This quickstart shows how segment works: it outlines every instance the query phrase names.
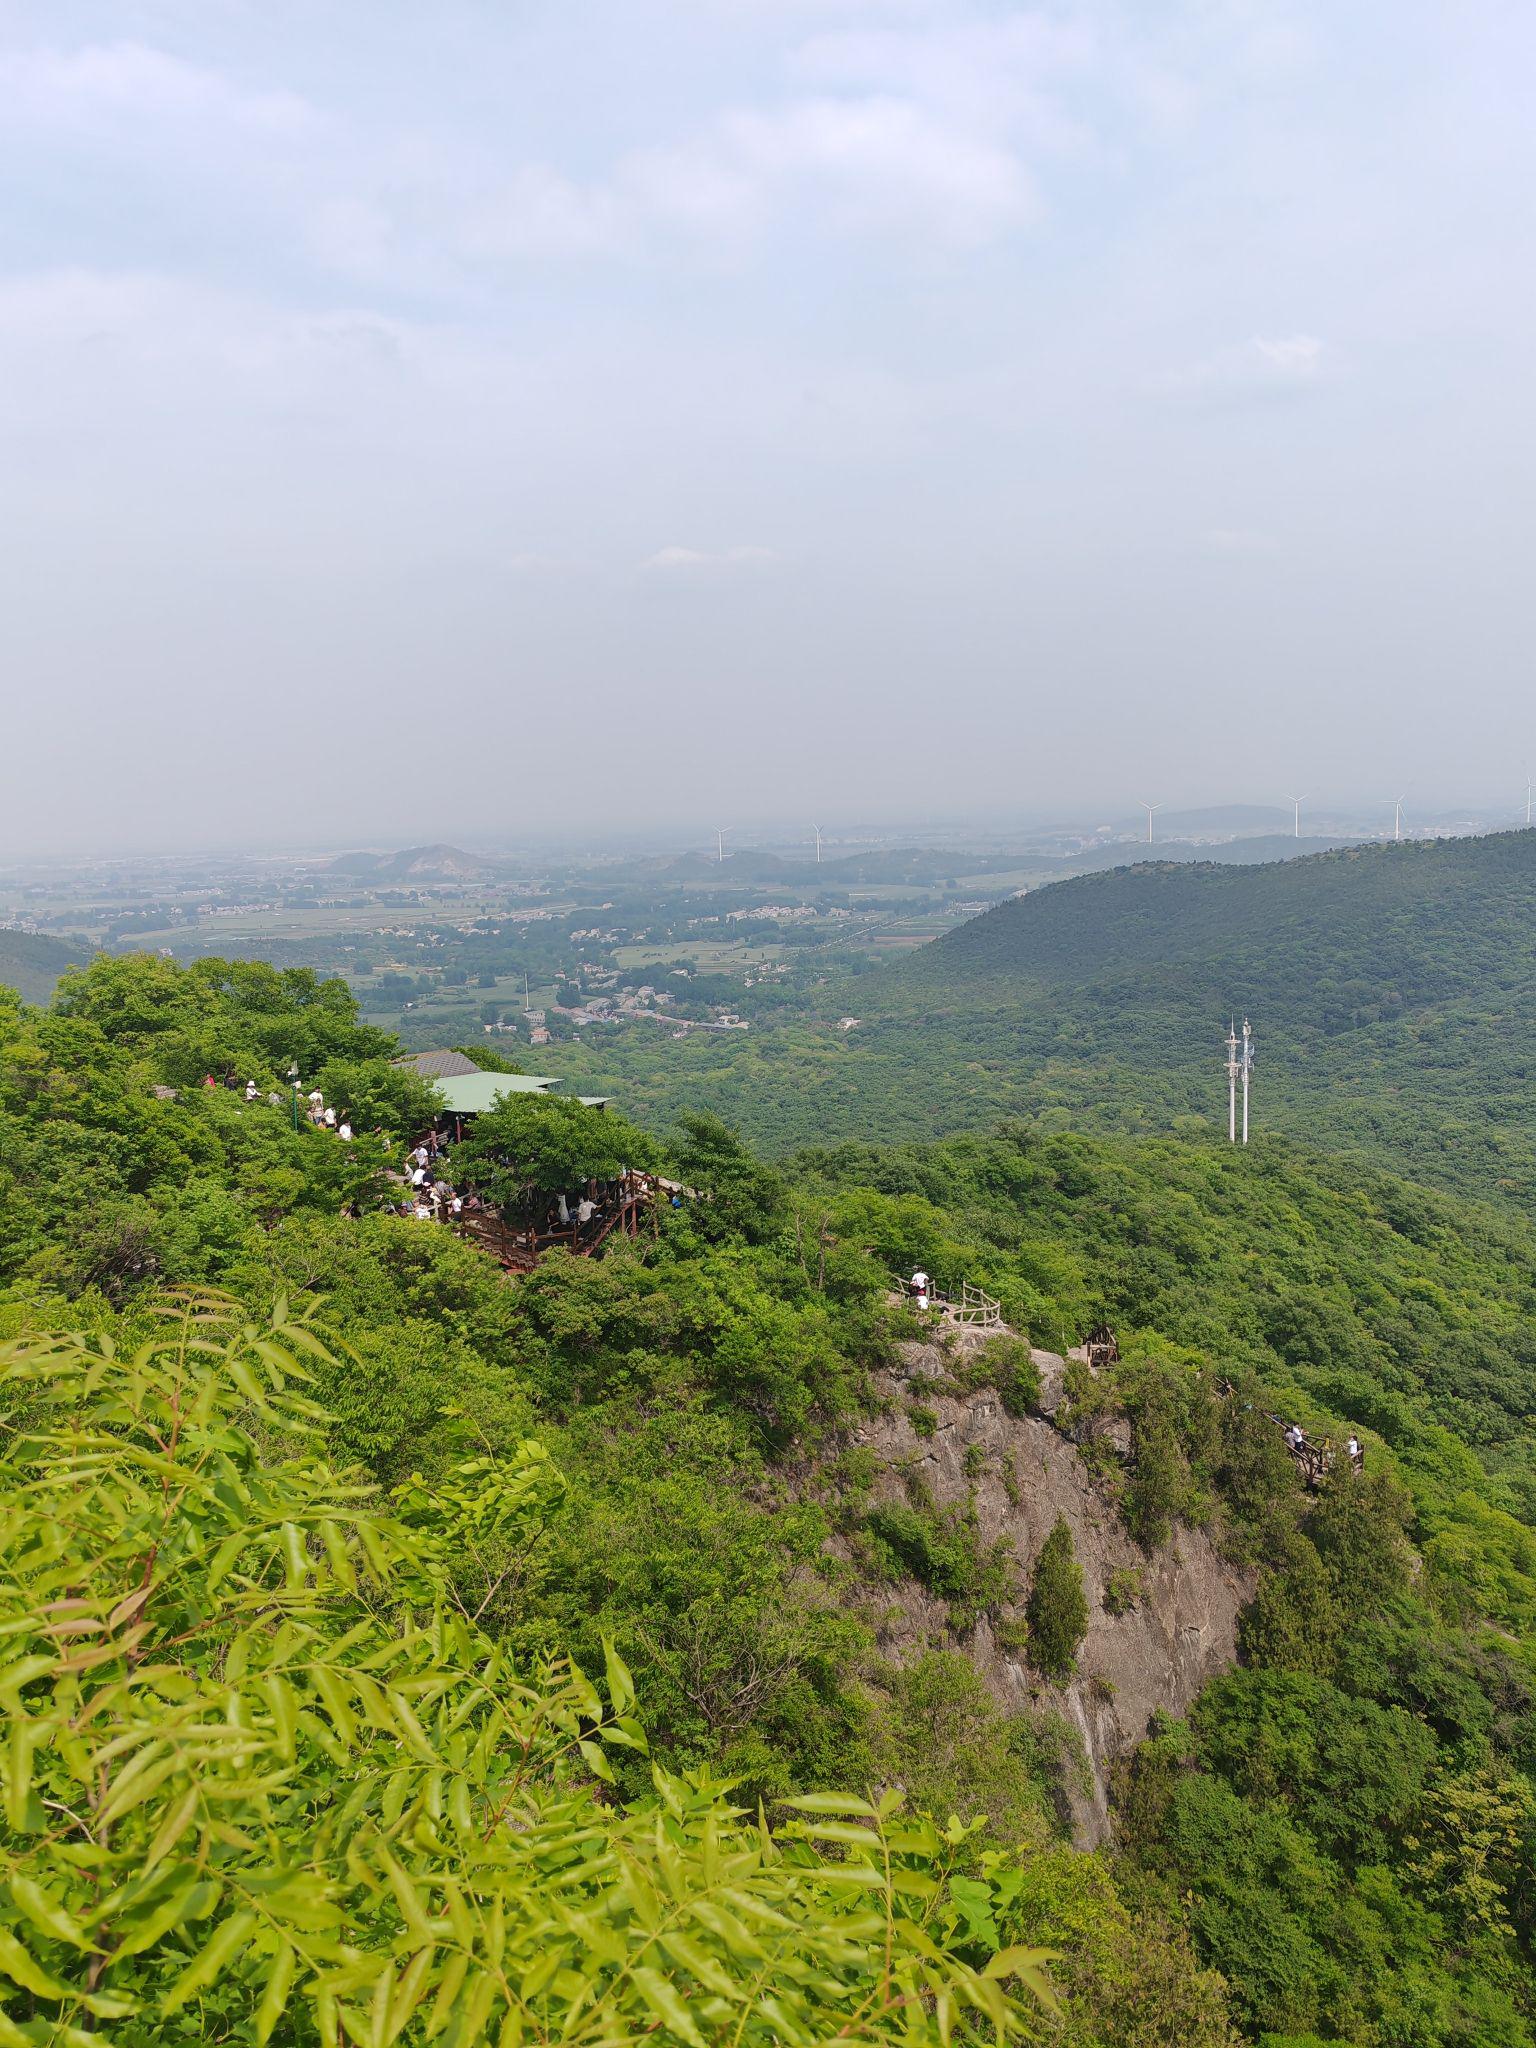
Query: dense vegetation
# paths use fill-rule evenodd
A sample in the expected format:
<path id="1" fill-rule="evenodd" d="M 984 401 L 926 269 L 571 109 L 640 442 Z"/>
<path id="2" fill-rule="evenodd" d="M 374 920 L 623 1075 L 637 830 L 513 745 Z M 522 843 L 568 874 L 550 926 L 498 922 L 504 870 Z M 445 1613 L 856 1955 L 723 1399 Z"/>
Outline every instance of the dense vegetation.
<path id="1" fill-rule="evenodd" d="M 902 1816 L 899 1802 L 812 1796 L 792 1802 L 778 1832 L 748 1823 L 717 1783 L 658 1771 L 644 1809 L 600 1801 L 612 1749 L 644 1751 L 629 1674 L 610 1650 L 602 1694 L 564 1661 L 522 1669 L 478 1628 L 462 1576 L 526 1546 L 538 1513 L 537 1457 L 483 1461 L 457 1485 L 406 1488 L 397 1515 L 323 1461 L 322 1413 L 295 1391 L 325 1355 L 299 1324 L 262 1332 L 208 1297 L 180 1304 L 170 1330 L 126 1358 L 77 1338 L 0 1347 L 9 1426 L 3 1459 L 0 1693 L 8 1711 L 0 1858 L 10 1909 L 0 1940 L 8 2041 L 89 2041 L 99 2021 L 121 2042 L 549 2039 L 595 2045 L 649 2035 L 748 2044 L 823 2037 L 936 2043 L 971 2014 L 1001 2032 L 1020 2030 L 1012 1990 L 1049 2003 L 1040 1951 L 977 1939 L 982 1910 L 1019 1890 L 1019 1872 L 995 1856 L 956 1893 L 968 1832 Z"/>
<path id="2" fill-rule="evenodd" d="M 1257 1033 L 1256 1126 L 1530 1210 L 1536 1201 L 1536 1101 L 1522 1002 L 1536 972 L 1536 834 L 1517 832 L 1482 838 L 1361 847 L 1261 866 L 1145 864 L 1045 887 L 996 907 L 902 961 L 821 991 L 822 1029 L 772 1024 L 742 1039 L 659 1047 L 638 1043 L 562 1053 L 562 1062 L 662 1119 L 689 1105 L 711 1107 L 775 1153 L 831 1135 L 915 1141 L 1022 1115 L 1043 1130 L 1218 1134 L 1226 1127 L 1221 1045 L 1230 1015 L 1251 1014 Z M 845 1012 L 861 1022 L 844 1034 L 830 1023 Z"/>
<path id="3" fill-rule="evenodd" d="M 51 936 L 0 927 L 0 985 L 10 986 L 31 1002 L 45 1002 L 51 997 L 60 977 L 68 966 L 83 959 L 89 949 Z"/>
<path id="4" fill-rule="evenodd" d="M 127 2041 L 174 2038 L 241 2038 L 283 1942 L 294 1952 L 282 2041 L 337 2018 L 348 2038 L 418 2038 L 450 1968 L 486 1969 L 482 1936 L 412 1923 L 413 1885 L 502 1892 L 502 1954 L 535 1937 L 522 1884 L 561 1829 L 586 1830 L 644 1884 L 691 1898 L 698 1856 L 741 1856 L 754 1884 L 799 1886 L 807 1957 L 855 1904 L 815 1870 L 782 1802 L 821 1786 L 852 1802 L 898 1786 L 942 1825 L 823 1810 L 810 1821 L 858 1862 L 877 1819 L 939 1880 L 896 1885 L 966 1969 L 1020 1944 L 1059 1948 L 1060 2038 L 1078 2048 L 1351 2041 L 1365 2048 L 1521 2048 L 1530 2044 L 1536 1746 L 1536 1412 L 1531 1236 L 1522 1219 L 1269 1137 L 1240 1154 L 1205 1141 L 1057 1135 L 1026 1123 L 930 1146 L 832 1145 L 769 1168 L 703 1115 L 670 1135 L 670 1164 L 703 1196 L 598 1263 L 554 1257 L 518 1286 L 453 1234 L 384 1212 L 385 1172 L 431 1101 L 336 985 L 254 967 L 103 959 L 67 981 L 52 1012 L 0 1009 L 0 1338 L 7 1337 L 5 1603 L 37 1664 L 15 1682 L 33 1774 L 7 1802 L 11 1997 L 0 2018 L 39 2043 L 70 2000 L 126 1998 L 133 2013 L 73 2006 Z M 1083 1587 L 1068 1545 L 1035 1559 L 982 1547 L 964 1509 L 874 1490 L 853 1438 L 908 1315 L 888 1301 L 889 1276 L 917 1265 L 1000 1296 L 1014 1329 L 1056 1349 L 1108 1315 L 1124 1354 L 1108 1374 L 1073 1368 L 1063 1417 L 1106 1504 L 1155 1560 L 1175 1519 L 1199 1523 L 1254 1584 L 1239 1667 L 1143 1748 L 1118 1785 L 1119 1852 L 1081 1856 L 1060 1842 L 1053 1773 L 1073 1767 L 1044 1719 L 994 1701 L 964 1653 L 982 1615 L 1045 1671 L 1064 1671 L 1081 1636 Z M 189 1752 L 143 1719 L 152 1688 L 197 1729 L 244 1687 L 254 1751 L 238 1797 L 260 1801 L 360 1953 L 335 1959 L 333 1921 L 295 1932 L 250 1886 L 249 1827 L 236 1820 L 176 1882 L 224 1887 L 101 1968 L 86 1894 L 147 1925 L 179 1895 L 159 1872 L 193 1856 L 190 1819 L 145 1869 L 186 1796 Z M 520 1997 L 533 2038 L 569 2021 L 589 1979 L 615 2029 L 708 2036 L 740 1989 L 739 1956 L 665 1943 L 646 1961 L 629 1944 L 641 1912 L 582 1871 L 569 1905 L 599 1966 L 563 1965 Z M 344 1733 L 310 1667 L 389 1672 L 431 1748 L 494 1659 L 500 1707 L 464 1781 L 473 1814 L 526 1714 L 553 1733 L 522 1780 L 529 1835 L 460 1873 L 462 1820 L 393 1704 Z M 36 1823 L 29 1787 L 76 1814 L 92 1753 L 46 1735 L 90 1686 L 157 1777 L 105 1850 Z M 879 1654 L 880 1586 L 912 1575 L 945 1602 L 950 1624 L 900 1670 Z M 1304 1490 L 1272 1415 L 1365 1440 L 1365 1470 Z M 351 1147 L 293 1117 L 289 1069 L 370 1108 Z M 111 1641 L 98 1674 L 50 1639 L 43 1601 L 79 1597 Z M 219 1288 L 189 1350 L 165 1350 L 165 1288 Z M 1005 1342 L 979 1366 L 1018 1414 L 1039 1394 L 1030 1360 Z M 175 1488 L 175 1553 L 146 1544 L 160 1486 Z M 766 1837 L 722 1810 L 722 1778 L 772 1823 Z M 551 1124 L 546 1178 L 560 1179 L 578 1119 Z M 761 2021 L 785 2041 L 819 2026 L 810 2009 Z M 861 1999 L 856 1926 L 834 1996 Z M 205 1435 L 177 1441 L 169 1480 L 162 1425 L 172 1411 Z M 203 1082 L 228 1070 L 258 1083 L 257 1100 Z M 153 1604 L 123 1607 L 149 1555 Z M 1134 1572 L 1104 1600 L 1142 1598 Z"/>

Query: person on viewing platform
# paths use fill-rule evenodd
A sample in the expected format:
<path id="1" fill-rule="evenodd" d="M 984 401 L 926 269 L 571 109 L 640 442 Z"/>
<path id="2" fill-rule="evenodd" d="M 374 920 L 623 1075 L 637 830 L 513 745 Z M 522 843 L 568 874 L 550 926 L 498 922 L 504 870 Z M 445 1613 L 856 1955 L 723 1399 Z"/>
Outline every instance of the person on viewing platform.
<path id="1" fill-rule="evenodd" d="M 353 1137 L 353 1130 L 349 1121 L 343 1118 L 338 1127 L 338 1135 L 345 1142 L 350 1142 Z"/>
<path id="2" fill-rule="evenodd" d="M 323 1120 L 326 1128 L 334 1130 L 337 1124 L 337 1114 L 333 1106 L 327 1106 L 323 1113 Z"/>
<path id="3" fill-rule="evenodd" d="M 576 1215 L 579 1226 L 584 1226 L 590 1222 L 595 1212 L 595 1205 L 589 1197 L 584 1196 L 578 1204 Z"/>
<path id="4" fill-rule="evenodd" d="M 258 1085 L 253 1077 L 247 1082 L 245 1090 L 245 1099 L 248 1104 L 256 1102 L 258 1095 Z"/>
<path id="5" fill-rule="evenodd" d="M 915 1307 L 921 1312 L 926 1312 L 930 1304 L 930 1286 L 929 1277 L 924 1270 L 919 1269 L 914 1271 L 909 1285 Z"/>
<path id="6" fill-rule="evenodd" d="M 1358 1472 L 1363 1466 L 1363 1449 L 1357 1436 L 1351 1433 L 1346 1440 L 1346 1450 L 1352 1467 Z"/>

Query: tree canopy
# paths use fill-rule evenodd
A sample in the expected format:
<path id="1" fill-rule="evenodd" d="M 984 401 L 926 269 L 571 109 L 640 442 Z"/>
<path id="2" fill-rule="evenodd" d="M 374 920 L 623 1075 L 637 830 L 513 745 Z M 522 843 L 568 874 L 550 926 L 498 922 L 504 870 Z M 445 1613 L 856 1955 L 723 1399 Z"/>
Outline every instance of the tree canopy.
<path id="1" fill-rule="evenodd" d="M 641 1169 L 655 1165 L 660 1155 L 652 1138 L 612 1111 L 554 1095 L 516 1094 L 502 1096 L 491 1109 L 477 1116 L 464 1139 L 453 1148 L 454 1176 L 508 1210 L 524 1205 L 535 1191 L 554 1192 L 579 1188 L 587 1179 L 615 1179 L 627 1168 Z"/>
<path id="2" fill-rule="evenodd" d="M 453 1592 L 453 1561 L 527 1515 L 526 1474 L 492 1463 L 468 1491 L 407 1489 L 405 1521 L 324 1460 L 319 1411 L 302 1390 L 325 1353 L 301 1320 L 247 1324 L 230 1303 L 210 1297 L 170 1304 L 166 1329 L 126 1356 L 73 1335 L 1 1346 L 0 1693 L 6 1708 L 0 1866 L 9 1906 L 0 1935 L 0 2038 L 16 2043 L 93 2041 L 97 2024 L 126 2045 L 240 2036 L 264 2043 L 535 2040 L 606 2045 L 660 2033 L 694 2045 L 822 2039 L 939 2043 L 966 2017 L 1009 2035 L 1023 2027 L 1016 1997 L 1050 2003 L 1042 1950 L 974 1942 L 975 1916 L 947 1888 L 969 1831 L 903 1815 L 897 1797 L 801 1796 L 774 1830 L 741 1814 L 721 1785 L 655 1770 L 653 1795 L 635 1807 L 600 1800 L 613 1747 L 644 1750 L 628 1671 L 610 1650 L 602 1690 L 560 1658 L 525 1669 L 478 1630 Z"/>

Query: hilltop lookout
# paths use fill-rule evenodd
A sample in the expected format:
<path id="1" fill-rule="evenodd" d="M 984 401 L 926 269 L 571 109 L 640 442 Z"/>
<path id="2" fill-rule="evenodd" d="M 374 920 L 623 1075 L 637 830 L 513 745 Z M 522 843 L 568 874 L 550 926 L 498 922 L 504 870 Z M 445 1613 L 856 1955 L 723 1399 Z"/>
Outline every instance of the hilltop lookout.
<path id="1" fill-rule="evenodd" d="M 464 1053 L 440 1049 L 396 1061 L 432 1083 L 444 1105 L 418 1139 L 412 1157 L 425 1173 L 429 1162 L 450 1159 L 452 1182 L 447 1212 L 457 1230 L 481 1245 L 509 1272 L 529 1272 L 544 1253 L 561 1248 L 580 1258 L 597 1255 L 615 1234 L 637 1236 L 642 1218 L 671 1187 L 648 1169 L 649 1141 L 619 1116 L 608 1117 L 609 1097 L 564 1095 L 558 1077 L 484 1071 Z"/>

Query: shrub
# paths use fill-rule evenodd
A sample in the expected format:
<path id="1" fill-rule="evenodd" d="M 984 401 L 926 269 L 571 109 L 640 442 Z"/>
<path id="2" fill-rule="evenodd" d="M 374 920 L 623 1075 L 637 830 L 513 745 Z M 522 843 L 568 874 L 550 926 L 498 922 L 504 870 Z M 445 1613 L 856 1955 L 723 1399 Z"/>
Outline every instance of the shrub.
<path id="1" fill-rule="evenodd" d="M 1131 1472 L 1123 1503 L 1124 1518 L 1131 1534 L 1149 1551 L 1167 1541 L 1173 1517 L 1183 1508 L 1188 1491 L 1187 1473 L 1167 1400 L 1159 1391 L 1149 1390 L 1139 1404 L 1132 1422 Z"/>
<path id="2" fill-rule="evenodd" d="M 1135 1567 L 1122 1567 L 1112 1572 L 1106 1582 L 1103 1595 L 1103 1606 L 1106 1613 L 1113 1616 L 1119 1616 L 1133 1610 L 1138 1604 L 1142 1595 L 1142 1579 L 1140 1569 Z"/>
<path id="3" fill-rule="evenodd" d="M 1006 1655 L 1015 1656 L 1026 1654 L 1029 1641 L 1029 1628 L 1027 1620 L 1023 1615 L 1010 1614 L 998 1617 L 993 1626 L 993 1639 L 996 1647 Z"/>
<path id="4" fill-rule="evenodd" d="M 1036 1669 L 1048 1677 L 1065 1678 L 1075 1667 L 1076 1653 L 1087 1629 L 1088 1606 L 1069 1528 L 1064 1518 L 1059 1517 L 1037 1558 L 1031 1582 L 1026 1611 L 1030 1635 L 1029 1656 Z"/>
<path id="5" fill-rule="evenodd" d="M 982 1613 L 996 1606 L 1010 1590 L 1006 1545 L 981 1547 L 973 1508 L 940 1510 L 924 1498 L 915 1505 L 892 1503 L 872 1507 L 865 1519 L 866 1530 L 874 1538 L 877 1558 L 891 1576 L 909 1575 L 948 1603 L 950 1625 L 961 1634 L 973 1627 Z"/>
<path id="6" fill-rule="evenodd" d="M 1041 1391 L 1041 1379 L 1028 1344 L 1014 1336 L 991 1338 L 979 1352 L 968 1377 L 972 1385 L 989 1385 L 996 1388 L 1006 1413 L 1017 1418 L 1025 1417 L 1037 1406 Z"/>
<path id="7" fill-rule="evenodd" d="M 901 1801 L 810 1795 L 776 1834 L 729 1804 L 719 1783 L 655 1774 L 656 1796 L 635 1808 L 594 1798 L 612 1747 L 643 1748 L 628 1671 L 610 1654 L 604 1693 L 561 1658 L 520 1669 L 464 1612 L 466 1552 L 513 1543 L 539 1460 L 508 1476 L 482 1465 L 469 1489 L 410 1489 L 410 1527 L 382 1512 L 371 1488 L 325 1464 L 321 1412 L 294 1392 L 319 1346 L 302 1323 L 251 1324 L 233 1304 L 205 1296 L 129 1357 L 75 1335 L 0 1345 L 0 1374 L 13 1427 L 0 1454 L 0 1685 L 8 1720 L 0 1842 L 7 2041 L 320 2041 L 448 2038 L 461 2045 L 557 2037 L 575 2047 L 655 2036 L 756 2048 L 803 2038 L 939 2044 L 957 2011 L 976 2011 L 1001 2038 L 1024 2031 L 1006 1979 L 1047 2000 L 1039 1950 L 1010 1949 L 973 1968 L 973 1917 L 949 1882 L 972 1830 L 894 1819 Z"/>

